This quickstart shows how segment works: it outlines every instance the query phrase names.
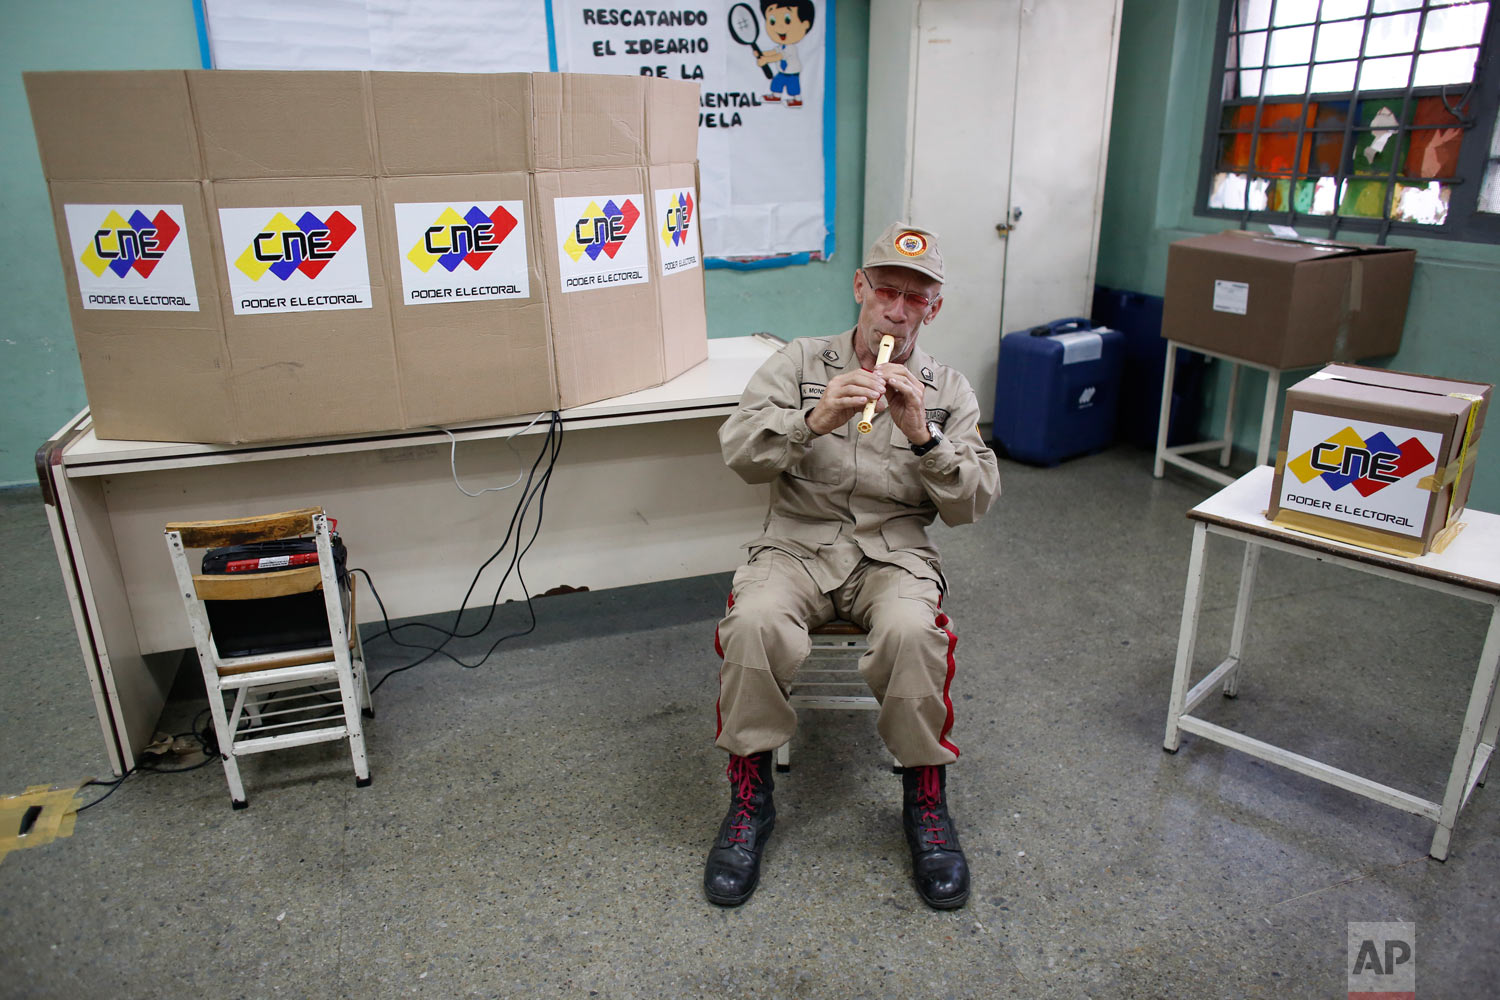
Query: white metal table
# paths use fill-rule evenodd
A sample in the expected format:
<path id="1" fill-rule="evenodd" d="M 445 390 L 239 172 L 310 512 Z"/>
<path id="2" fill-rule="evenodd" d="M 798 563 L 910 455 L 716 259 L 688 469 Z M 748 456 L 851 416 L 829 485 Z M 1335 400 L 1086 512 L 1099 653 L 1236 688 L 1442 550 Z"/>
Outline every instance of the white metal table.
<path id="1" fill-rule="evenodd" d="M 1266 520 L 1273 468 L 1262 465 L 1190 510 L 1194 531 L 1164 745 L 1169 752 L 1178 750 L 1182 732 L 1191 733 L 1436 822 L 1437 826 L 1429 854 L 1440 861 L 1446 858 L 1454 821 L 1476 786 L 1482 783 L 1500 726 L 1496 680 L 1500 651 L 1500 516 L 1468 509 L 1463 516 L 1465 528 L 1445 552 L 1407 559 L 1288 530 Z M 1246 626 L 1260 551 L 1267 548 L 1334 564 L 1489 605 L 1492 612 L 1442 801 L 1432 801 L 1362 777 L 1219 726 L 1190 714 L 1219 685 L 1228 697 L 1234 695 L 1241 675 Z M 1194 659 L 1204 578 L 1205 539 L 1210 532 L 1246 543 L 1228 657 L 1189 689 L 1190 674 Z"/>
<path id="2" fill-rule="evenodd" d="M 221 519 L 318 505 L 337 518 L 353 564 L 370 571 L 393 617 L 453 611 L 480 562 L 501 543 L 521 489 L 467 499 L 453 485 L 448 436 L 434 427 L 368 436 L 235 446 L 98 439 L 85 409 L 38 451 L 38 470 L 54 541 L 111 766 L 121 774 L 151 740 L 184 649 L 193 645 L 161 534 L 169 521 Z M 733 411 L 751 375 L 781 344 L 773 338 L 758 336 L 709 341 L 709 359 L 665 385 L 563 411 L 564 441 L 545 504 L 543 529 L 526 558 L 526 580 L 533 594 L 560 585 L 606 588 L 731 570 L 743 558 L 741 545 L 756 534 L 765 511 L 768 487 L 749 488 L 723 464 L 716 436 L 719 425 Z M 457 468 L 467 486 L 503 484 L 528 467 L 547 425 L 528 415 L 449 427 L 458 441 Z M 375 601 L 361 601 L 361 620 L 379 620 Z M 513 575 L 498 599 L 523 596 Z"/>
<path id="3" fill-rule="evenodd" d="M 1191 454 L 1218 450 L 1220 467 L 1228 467 L 1232 451 L 1235 407 L 1242 366 L 1264 371 L 1267 375 L 1255 462 L 1257 466 L 1266 465 L 1270 459 L 1271 439 L 1275 424 L 1276 407 L 1282 374 L 1289 369 L 1280 369 L 1170 340 L 1168 341 L 1153 472 L 1154 478 L 1162 478 L 1165 465 L 1170 464 L 1226 486 L 1232 482 L 1232 477 L 1219 469 L 1187 457 Z M 1187 349 L 1216 358 L 1231 365 L 1231 374 L 1225 409 L 1223 436 L 1219 439 L 1174 446 L 1167 445 L 1175 371 L 1176 352 L 1180 349 Z"/>

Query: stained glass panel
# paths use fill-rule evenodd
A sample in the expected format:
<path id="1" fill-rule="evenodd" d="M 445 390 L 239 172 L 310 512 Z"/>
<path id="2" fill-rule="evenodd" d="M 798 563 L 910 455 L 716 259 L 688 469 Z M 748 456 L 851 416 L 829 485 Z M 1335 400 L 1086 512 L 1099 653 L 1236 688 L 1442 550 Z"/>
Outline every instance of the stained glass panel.
<path id="1" fill-rule="evenodd" d="M 1207 137 L 1207 208 L 1273 216 L 1336 216 L 1451 228 L 1450 205 L 1457 184 L 1465 135 L 1477 134 L 1484 142 L 1500 130 L 1500 121 L 1474 129 L 1472 84 L 1483 59 L 1488 17 L 1500 4 L 1492 0 L 1233 0 L 1227 34 L 1217 130 Z M 1500 213 L 1500 151 L 1491 155 L 1478 196 L 1481 211 Z"/>
<path id="2" fill-rule="evenodd" d="M 1413 126 L 1432 126 L 1428 128 L 1415 128 L 1409 133 L 1410 146 L 1402 172 L 1408 177 L 1441 178 L 1453 177 L 1457 174 L 1458 158 L 1464 134 L 1461 120 L 1441 97 L 1426 97 L 1418 100 L 1412 122 Z"/>
<path id="3" fill-rule="evenodd" d="M 1492 159 L 1487 168 L 1479 199 L 1479 211 L 1485 213 L 1500 214 L 1500 163 Z"/>
<path id="4" fill-rule="evenodd" d="M 1404 141 L 1399 127 L 1400 122 L 1396 112 L 1400 107 L 1400 102 L 1362 101 L 1358 106 L 1356 121 L 1363 128 L 1355 132 L 1350 172 L 1356 175 L 1390 175 L 1394 164 L 1400 159 Z"/>
<path id="5" fill-rule="evenodd" d="M 1500 111 L 1497 115 L 1491 134 L 1491 146 L 1489 152 L 1489 158 L 1481 188 L 1478 210 L 1485 213 L 1500 214 Z"/>
<path id="6" fill-rule="evenodd" d="M 1383 181 L 1357 180 L 1346 180 L 1344 184 L 1339 206 L 1339 214 L 1346 216 L 1379 219 L 1384 218 L 1387 183 Z"/>
<path id="7" fill-rule="evenodd" d="M 1391 216 L 1396 220 L 1441 226 L 1447 220 L 1450 189 L 1448 185 L 1435 181 L 1422 186 L 1396 184 L 1396 202 Z"/>
<path id="8" fill-rule="evenodd" d="M 1344 130 L 1348 114 L 1348 101 L 1324 101 L 1318 103 L 1314 126 L 1317 130 L 1314 138 L 1310 172 L 1317 174 L 1337 174 L 1343 158 Z"/>

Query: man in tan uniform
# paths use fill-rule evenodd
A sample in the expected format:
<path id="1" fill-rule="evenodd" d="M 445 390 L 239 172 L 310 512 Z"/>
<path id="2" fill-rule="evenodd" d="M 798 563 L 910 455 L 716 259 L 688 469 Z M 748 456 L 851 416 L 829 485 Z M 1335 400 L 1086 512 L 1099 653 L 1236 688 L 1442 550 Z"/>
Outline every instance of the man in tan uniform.
<path id="1" fill-rule="evenodd" d="M 739 905 L 754 893 L 764 846 L 774 826 L 772 752 L 792 736 L 797 722 L 786 692 L 811 647 L 807 629 L 841 616 L 869 630 L 869 646 L 859 669 L 881 704 L 877 729 L 903 768 L 903 819 L 918 893 L 928 905 L 945 910 L 965 904 L 970 876 L 946 802 L 946 765 L 957 759 L 958 749 L 950 740 L 955 637 L 940 604 L 946 585 L 925 528 L 939 515 L 950 526 L 971 522 L 988 510 L 1000 490 L 996 458 L 980 437 L 976 396 L 963 375 L 938 363 L 916 345 L 921 328 L 936 318 L 942 306 L 943 263 L 933 233 L 895 223 L 872 244 L 852 285 L 859 312 L 856 328 L 835 337 L 796 339 L 767 361 L 751 380 L 736 411 L 720 429 L 725 462 L 749 483 L 771 482 L 771 501 L 763 535 L 749 544 L 750 561 L 735 574 L 729 609 L 717 632 L 722 656 L 717 745 L 730 752 L 731 805 L 708 857 L 704 880 L 706 896 L 719 905 Z M 855 427 L 868 401 L 877 402 L 872 432 L 862 434 Z M 876 365 L 880 341 L 888 333 L 895 343 L 888 363 Z"/>

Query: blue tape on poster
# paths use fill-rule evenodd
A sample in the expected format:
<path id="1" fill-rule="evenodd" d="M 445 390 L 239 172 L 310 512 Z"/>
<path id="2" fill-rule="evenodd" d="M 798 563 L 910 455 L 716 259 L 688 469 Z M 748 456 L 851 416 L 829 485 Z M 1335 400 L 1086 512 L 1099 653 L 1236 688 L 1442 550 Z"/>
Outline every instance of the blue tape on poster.
<path id="1" fill-rule="evenodd" d="M 204 6 L 204 0 L 194 0 L 193 7 L 199 47 L 201 64 L 204 69 L 213 69 L 213 64 L 207 28 L 206 12 Z"/>

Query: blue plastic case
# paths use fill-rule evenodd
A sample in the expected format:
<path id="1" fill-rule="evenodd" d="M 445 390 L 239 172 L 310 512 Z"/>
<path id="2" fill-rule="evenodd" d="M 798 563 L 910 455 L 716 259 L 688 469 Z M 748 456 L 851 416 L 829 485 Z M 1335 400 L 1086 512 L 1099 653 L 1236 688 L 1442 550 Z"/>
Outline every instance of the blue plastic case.
<path id="1" fill-rule="evenodd" d="M 1123 363 L 1123 337 L 1118 331 L 1094 327 L 1088 319 L 1074 317 L 1001 337 L 996 385 L 993 436 L 998 449 L 1015 460 L 1049 467 L 1069 458 L 1105 449 L 1114 442 Z"/>

